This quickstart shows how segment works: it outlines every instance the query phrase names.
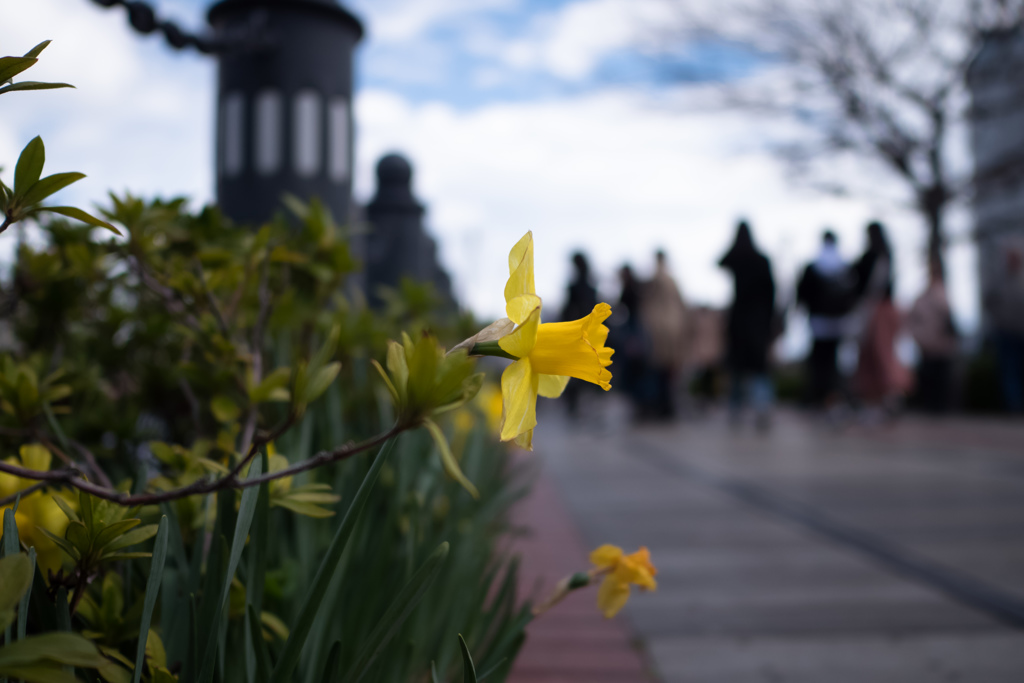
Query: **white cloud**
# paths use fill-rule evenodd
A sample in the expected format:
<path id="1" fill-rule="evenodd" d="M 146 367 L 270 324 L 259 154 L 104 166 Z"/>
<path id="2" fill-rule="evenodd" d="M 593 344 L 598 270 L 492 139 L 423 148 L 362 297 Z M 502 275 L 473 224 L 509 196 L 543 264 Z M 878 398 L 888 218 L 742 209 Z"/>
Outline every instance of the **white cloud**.
<path id="1" fill-rule="evenodd" d="M 736 218 L 744 215 L 753 221 L 756 238 L 773 259 L 783 295 L 789 297 L 798 268 L 814 254 L 821 228 L 828 225 L 839 232 L 844 252 L 852 259 L 862 247 L 864 226 L 870 218 L 881 217 L 890 227 L 900 270 L 898 298 L 907 303 L 924 284 L 921 263 L 924 229 L 916 215 L 893 206 L 890 202 L 834 198 L 792 188 L 774 160 L 743 142 L 766 133 L 758 122 L 732 114 L 681 115 L 669 109 L 652 107 L 642 96 L 626 91 L 608 91 L 569 99 L 490 105 L 462 112 L 441 104 L 412 104 L 393 92 L 369 89 L 356 100 L 359 125 L 357 195 L 366 200 L 373 191 L 373 164 L 381 154 L 398 148 L 409 155 L 416 167 L 415 190 L 428 207 L 428 224 L 441 239 L 442 254 L 453 273 L 462 299 L 480 314 L 495 316 L 503 310 L 504 252 L 529 228 L 537 241 L 537 286 L 551 310 L 561 306 L 571 250 L 585 248 L 602 277 L 604 296 L 614 299 L 617 292 L 612 273 L 625 260 L 648 272 L 654 248 L 665 246 L 688 299 L 721 305 L 727 303 L 730 285 L 715 264 L 731 239 Z M 976 316 L 970 251 L 961 250 L 953 257 L 952 276 L 955 302 L 968 323 Z"/>
<path id="2" fill-rule="evenodd" d="M 367 20 L 368 32 L 372 40 L 397 43 L 421 38 L 432 28 L 444 21 L 458 15 L 495 9 L 510 8 L 519 4 L 518 0 L 362 0 L 346 3 L 350 8 Z"/>
<path id="3" fill-rule="evenodd" d="M 59 194 L 56 199 L 85 205 L 104 199 L 107 189 L 130 190 L 141 195 L 189 195 L 199 203 L 212 199 L 212 136 L 214 77 L 214 60 L 191 53 L 171 51 L 158 35 L 140 36 L 129 27 L 122 8 L 105 10 L 91 3 L 77 0 L 35 0 L 7 6 L 0 28 L 0 41 L 6 53 L 21 54 L 45 38 L 53 41 L 23 78 L 35 80 L 70 82 L 77 89 L 16 93 L 0 97 L 0 161 L 9 177 L 21 148 L 38 133 L 43 136 L 47 152 L 46 172 L 76 170 L 88 177 Z"/>

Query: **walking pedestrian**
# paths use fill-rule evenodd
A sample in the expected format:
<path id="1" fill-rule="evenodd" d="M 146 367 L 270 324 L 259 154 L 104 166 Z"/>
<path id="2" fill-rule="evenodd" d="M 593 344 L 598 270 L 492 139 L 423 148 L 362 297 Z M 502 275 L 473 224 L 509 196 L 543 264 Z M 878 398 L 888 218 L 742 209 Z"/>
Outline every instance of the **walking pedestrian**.
<path id="1" fill-rule="evenodd" d="M 617 349 L 615 388 L 624 392 L 629 399 L 635 415 L 641 415 L 645 408 L 644 403 L 643 390 L 649 346 L 641 321 L 641 306 L 642 286 L 629 263 L 619 268 L 618 274 L 621 288 L 621 292 L 618 305 L 615 310 L 614 323 L 610 331 L 615 340 L 610 345 Z"/>
<path id="2" fill-rule="evenodd" d="M 654 417 L 668 419 L 675 416 L 674 384 L 683 366 L 686 350 L 686 307 L 677 284 L 668 271 L 666 253 L 660 249 L 656 254 L 656 267 L 654 277 L 643 286 L 641 297 L 641 320 L 650 342 L 649 364 L 651 377 L 650 409 Z"/>
<path id="3" fill-rule="evenodd" d="M 807 309 L 813 341 L 807 363 L 808 385 L 808 396 L 812 405 L 827 409 L 835 409 L 841 397 L 841 380 L 837 363 L 838 348 L 846 332 L 847 318 L 856 300 L 856 281 L 848 266 L 839 253 L 836 234 L 829 229 L 823 233 L 819 254 L 805 269 L 797 286 L 797 302 Z"/>
<path id="4" fill-rule="evenodd" d="M 854 386 L 864 408 L 863 419 L 869 425 L 874 425 L 886 417 L 894 414 L 904 396 L 908 393 L 912 385 L 912 378 L 909 372 L 898 359 L 895 346 L 901 327 L 901 317 L 892 300 L 892 289 L 888 287 L 872 308 L 871 313 L 861 337 L 858 365 L 854 378 Z"/>
<path id="5" fill-rule="evenodd" d="M 726 330 L 726 363 L 730 373 L 730 413 L 734 423 L 740 421 L 743 408 L 748 402 L 754 408 L 758 429 L 769 428 L 774 391 L 768 369 L 768 357 L 772 339 L 772 325 L 775 308 L 775 287 L 769 259 L 754 246 L 749 225 L 744 220 L 738 224 L 735 238 L 731 247 L 719 262 L 719 266 L 730 272 L 734 282 L 734 298 L 727 315 Z"/>
<path id="6" fill-rule="evenodd" d="M 929 268 L 929 282 L 924 292 L 917 298 L 909 312 L 906 320 L 907 328 L 917 344 L 921 355 L 917 371 L 917 390 L 916 395 L 921 406 L 931 413 L 943 413 L 949 409 L 951 396 L 952 364 L 959 345 L 959 340 L 955 324 L 953 320 L 946 290 L 942 265 L 936 261 L 931 261 Z"/>
<path id="7" fill-rule="evenodd" d="M 1006 408 L 1013 413 L 1024 413 L 1024 245 L 1007 242 L 1003 244 L 990 285 L 984 296 L 985 309 L 992 326 L 992 335 L 999 367 L 1000 382 Z"/>

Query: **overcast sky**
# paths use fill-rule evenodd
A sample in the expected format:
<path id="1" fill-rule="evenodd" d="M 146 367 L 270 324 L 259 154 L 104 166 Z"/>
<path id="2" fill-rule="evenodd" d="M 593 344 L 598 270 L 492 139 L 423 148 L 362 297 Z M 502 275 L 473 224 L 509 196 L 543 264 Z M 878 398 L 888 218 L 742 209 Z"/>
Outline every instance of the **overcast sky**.
<path id="1" fill-rule="evenodd" d="M 617 300 L 613 271 L 628 260 L 642 273 L 650 272 L 655 248 L 664 247 L 686 298 L 696 303 L 727 304 L 731 285 L 715 264 L 732 238 L 736 219 L 747 216 L 762 247 L 772 259 L 783 296 L 788 298 L 798 266 L 813 256 L 822 226 L 838 231 L 843 252 L 852 258 L 863 248 L 864 224 L 877 216 L 890 226 L 898 264 L 897 298 L 906 304 L 921 290 L 924 228 L 917 216 L 900 208 L 898 185 L 879 172 L 872 197 L 843 200 L 795 185 L 764 147 L 769 138 L 792 131 L 752 118 L 695 108 L 709 80 L 755 76 L 765 65 L 739 51 L 682 48 L 673 57 L 692 80 L 682 84 L 664 83 L 643 46 L 658 24 L 658 11 L 639 0 L 351 0 L 347 6 L 365 22 L 367 34 L 356 56 L 356 198 L 365 202 L 372 194 L 375 162 L 384 152 L 401 151 L 415 164 L 414 191 L 428 207 L 427 222 L 462 301 L 483 317 L 501 314 L 506 251 L 527 229 L 535 232 L 538 289 L 548 308 L 561 307 L 571 251 L 581 248 L 592 258 L 605 299 Z M 84 205 L 102 201 L 108 188 L 148 196 L 188 195 L 196 206 L 213 200 L 212 154 L 215 66 L 213 58 L 169 50 L 158 36 L 140 36 L 129 30 L 122 7 L 106 11 L 88 0 L 35 0 L 5 4 L 0 25 L 0 52 L 19 55 L 44 38 L 54 39 L 30 77 L 74 83 L 78 89 L 7 95 L 0 100 L 0 158 L 8 183 L 18 152 L 33 135 L 42 134 L 47 146 L 47 172 L 78 170 L 90 176 L 59 198 Z M 977 317 L 973 252 L 962 243 L 951 251 L 951 286 L 958 319 L 969 330 Z M 158 12 L 194 30 L 204 27 L 206 1 L 157 0 Z M 799 352 L 804 336 L 798 322 L 787 339 L 788 354 Z M 970 226 L 962 211 L 953 216 L 951 231 L 961 235 Z M 865 166 L 848 172 L 874 177 L 875 171 Z"/>

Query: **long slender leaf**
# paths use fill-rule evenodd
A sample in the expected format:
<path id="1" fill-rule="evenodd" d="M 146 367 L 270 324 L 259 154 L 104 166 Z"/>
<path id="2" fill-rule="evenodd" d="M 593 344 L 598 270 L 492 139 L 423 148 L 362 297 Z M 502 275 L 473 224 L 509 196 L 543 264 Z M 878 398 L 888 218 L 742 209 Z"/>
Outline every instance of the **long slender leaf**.
<path id="1" fill-rule="evenodd" d="M 257 683 L 268 683 L 271 672 L 269 657 L 262 635 L 262 625 L 251 604 L 247 609 L 251 645 L 255 654 L 255 679 Z"/>
<path id="2" fill-rule="evenodd" d="M 367 639 L 362 651 L 346 680 L 357 682 L 366 674 L 380 653 L 394 636 L 413 610 L 417 606 L 432 583 L 448 554 L 450 545 L 444 541 L 430 556 L 396 596 Z"/>
<path id="3" fill-rule="evenodd" d="M 146 646 L 153 612 L 162 583 L 163 571 L 167 552 L 168 536 L 168 523 L 166 517 L 161 517 L 155 541 L 150 572 L 148 579 L 144 600 L 143 611 L 139 628 L 139 638 L 136 655 L 133 683 L 139 683 L 144 665 Z"/>
<path id="4" fill-rule="evenodd" d="M 16 523 L 15 510 L 11 508 L 4 509 L 3 523 L 2 556 L 8 556 L 16 554 L 20 551 L 20 543 L 18 531 Z"/>
<path id="5" fill-rule="evenodd" d="M 60 190 L 77 181 L 85 177 L 85 174 L 74 172 L 64 172 L 50 175 L 39 180 L 30 188 L 26 192 L 22 199 L 25 205 L 31 205 L 39 202 Z M 0 89 L 0 94 L 5 90 Z"/>
<path id="6" fill-rule="evenodd" d="M 341 641 L 335 641 L 331 647 L 326 661 L 319 679 L 323 683 L 335 683 L 338 672 L 340 659 L 341 645 Z"/>
<path id="7" fill-rule="evenodd" d="M 463 683 L 477 683 L 477 678 L 474 664 L 471 655 L 464 639 L 461 634 L 458 634 L 458 639 L 463 659 Z"/>
<path id="8" fill-rule="evenodd" d="M 57 624 L 58 631 L 71 631 L 71 620 L 68 601 L 67 591 L 64 586 L 59 586 L 56 598 Z"/>
<path id="9" fill-rule="evenodd" d="M 332 540 L 303 601 L 297 620 L 292 629 L 272 676 L 271 683 L 285 683 L 290 680 L 317 613 L 322 603 L 321 599 L 339 564 L 342 554 L 373 488 L 382 467 L 395 445 L 396 438 L 392 437 L 382 446 L 362 482 Z"/>
<path id="10" fill-rule="evenodd" d="M 21 597 L 17 619 L 17 636 L 18 640 L 24 639 L 26 635 L 29 607 L 32 592 L 31 588 L 34 581 L 37 558 L 35 547 L 30 547 L 28 551 L 28 555 L 31 567 L 31 576 L 29 582 L 29 587 Z"/>
<path id="11" fill-rule="evenodd" d="M 95 217 L 88 213 L 75 207 L 57 206 L 45 206 L 37 210 L 55 213 L 84 222 L 95 227 L 101 227 L 111 231 L 120 236 L 122 233 L 114 226 L 108 222 Z"/>
<path id="12" fill-rule="evenodd" d="M 215 615 L 214 623 L 220 623 L 221 614 L 229 598 L 230 587 L 242 555 L 256 508 L 261 487 L 253 486 L 244 489 L 236 523 L 223 586 Z M 198 680 L 203 683 L 212 680 L 215 648 L 208 645 Z M 262 459 L 256 459 L 251 464 L 248 476 L 249 480 L 262 474 Z"/>
<path id="13" fill-rule="evenodd" d="M 247 569 L 246 602 L 257 614 L 261 614 L 266 572 L 267 556 L 267 545 L 269 534 L 269 481 L 260 486 L 252 528 Z M 250 620 L 246 620 L 245 661 L 248 682 L 253 680 L 256 653 L 253 645 Z M 267 454 L 263 453 L 259 456 L 264 471 L 269 469 Z"/>
<path id="14" fill-rule="evenodd" d="M 16 75 L 31 67 L 37 60 L 32 56 L 27 55 L 23 57 L 4 57 L 0 58 L 0 83 L 8 81 Z"/>
<path id="15" fill-rule="evenodd" d="M 51 43 L 51 40 L 44 40 L 35 46 L 24 55 L 24 57 L 29 58 L 38 58 L 39 54 Z"/>
<path id="16" fill-rule="evenodd" d="M 74 86 L 66 83 L 58 83 L 27 81 L 21 81 L 9 84 L 0 88 L 0 94 L 14 91 L 43 90 L 65 88 L 74 88 Z"/>

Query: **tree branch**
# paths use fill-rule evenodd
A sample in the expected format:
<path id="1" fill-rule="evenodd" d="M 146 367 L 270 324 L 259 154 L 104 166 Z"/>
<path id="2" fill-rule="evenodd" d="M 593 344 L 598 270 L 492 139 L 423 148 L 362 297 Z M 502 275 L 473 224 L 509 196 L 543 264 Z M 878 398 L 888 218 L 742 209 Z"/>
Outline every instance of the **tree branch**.
<path id="1" fill-rule="evenodd" d="M 340 461 L 380 445 L 392 437 L 406 430 L 410 426 L 396 425 L 385 432 L 359 443 L 350 443 L 330 451 L 323 451 L 304 461 L 280 471 L 266 473 L 254 478 L 240 480 L 237 475 L 242 470 L 238 464 L 227 475 L 214 479 L 201 479 L 189 485 L 171 490 L 136 494 L 129 494 L 92 483 L 81 477 L 81 471 L 73 466 L 61 470 L 42 471 L 25 468 L 0 461 L 0 471 L 22 478 L 41 482 L 24 490 L 37 490 L 45 485 L 62 484 L 78 489 L 96 497 L 124 506 L 130 507 L 160 503 L 195 495 L 207 494 L 230 489 L 242 489 L 290 476 L 331 463 Z"/>

